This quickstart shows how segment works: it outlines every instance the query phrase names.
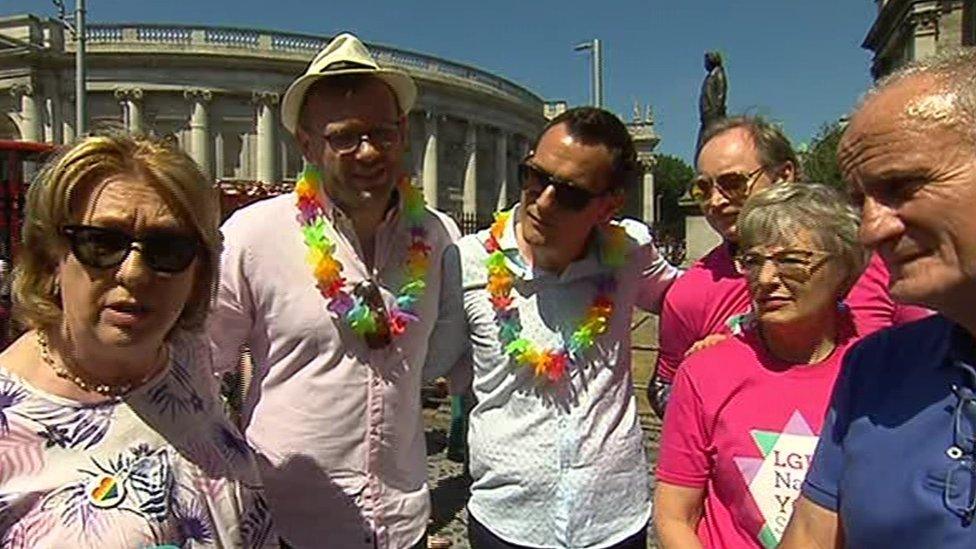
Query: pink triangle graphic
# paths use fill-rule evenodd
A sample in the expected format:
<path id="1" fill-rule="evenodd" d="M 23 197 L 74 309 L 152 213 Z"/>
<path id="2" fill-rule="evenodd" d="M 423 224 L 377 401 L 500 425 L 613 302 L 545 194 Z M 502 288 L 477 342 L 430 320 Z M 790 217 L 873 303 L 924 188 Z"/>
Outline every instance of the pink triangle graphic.
<path id="1" fill-rule="evenodd" d="M 799 435 L 812 436 L 816 436 L 807 422 L 803 417 L 799 410 L 795 410 L 784 428 L 782 432 L 785 434 Z"/>
<path id="2" fill-rule="evenodd" d="M 748 457 L 733 457 L 733 460 L 738 467 L 744 478 L 748 486 L 752 481 L 754 479 L 763 463 L 764 459 L 762 458 Z"/>

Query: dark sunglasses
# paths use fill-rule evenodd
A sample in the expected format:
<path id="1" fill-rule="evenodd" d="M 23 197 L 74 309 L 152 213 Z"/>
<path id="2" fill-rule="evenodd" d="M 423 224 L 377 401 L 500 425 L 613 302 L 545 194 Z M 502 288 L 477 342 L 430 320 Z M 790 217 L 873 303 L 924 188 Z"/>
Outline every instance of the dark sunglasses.
<path id="1" fill-rule="evenodd" d="M 707 202 L 712 194 L 713 190 L 717 190 L 731 202 L 740 203 L 747 198 L 752 186 L 766 167 L 761 166 L 752 172 L 727 172 L 713 178 L 703 175 L 698 175 L 691 181 L 689 192 L 690 196 L 699 203 Z"/>
<path id="2" fill-rule="evenodd" d="M 384 151 L 394 146 L 400 139 L 399 125 L 394 124 L 382 124 L 365 131 L 340 131 L 324 134 L 323 137 L 330 147 L 338 154 L 349 154 L 357 151 L 363 142 L 367 141 L 376 148 Z"/>
<path id="3" fill-rule="evenodd" d="M 559 180 L 554 176 L 529 163 L 526 160 L 519 164 L 519 178 L 523 190 L 536 196 L 541 195 L 550 185 L 554 190 L 556 202 L 563 208 L 575 211 L 580 211 L 586 208 L 592 200 L 602 195 L 593 193 L 572 183 Z"/>
<path id="4" fill-rule="evenodd" d="M 947 508 L 966 520 L 971 522 L 976 514 L 976 439 L 976 382 L 976 372 L 971 365 L 956 360 L 953 365 L 962 370 L 968 379 L 968 383 L 963 385 L 953 385 L 952 389 L 957 398 L 956 406 L 953 411 L 953 444 L 946 453 L 955 461 L 946 473 L 943 501 Z"/>
<path id="5" fill-rule="evenodd" d="M 118 266 L 124 261 L 132 249 L 138 249 L 143 259 L 152 270 L 163 273 L 178 273 L 188 268 L 196 257 L 201 246 L 196 238 L 180 233 L 168 231 L 152 232 L 140 238 L 136 238 L 122 230 L 84 225 L 67 225 L 60 230 L 67 240 L 72 253 L 80 263 L 88 267 L 102 269 Z"/>

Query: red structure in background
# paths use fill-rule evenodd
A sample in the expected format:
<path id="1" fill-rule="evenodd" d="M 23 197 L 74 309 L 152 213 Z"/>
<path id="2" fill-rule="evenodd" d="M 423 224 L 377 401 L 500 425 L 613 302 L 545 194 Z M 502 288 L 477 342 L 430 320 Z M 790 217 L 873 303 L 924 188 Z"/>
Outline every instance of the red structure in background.
<path id="1" fill-rule="evenodd" d="M 0 140 L 0 258 L 12 262 L 16 256 L 19 249 L 23 207 L 25 192 L 30 179 L 49 153 L 55 148 L 51 145 L 44 143 Z"/>
<path id="2" fill-rule="evenodd" d="M 235 210 L 257 201 L 290 192 L 294 189 L 294 182 L 265 183 L 247 180 L 221 180 L 216 183 L 220 193 L 221 217 L 223 221 Z"/>
<path id="3" fill-rule="evenodd" d="M 11 301 L 10 296 L 10 281 L 14 264 L 19 251 L 25 192 L 31 178 L 49 153 L 55 148 L 51 145 L 44 143 L 0 140 L 0 260 L 5 262 L 5 271 L 0 273 L 0 348 L 5 347 L 11 335 L 10 318 Z"/>

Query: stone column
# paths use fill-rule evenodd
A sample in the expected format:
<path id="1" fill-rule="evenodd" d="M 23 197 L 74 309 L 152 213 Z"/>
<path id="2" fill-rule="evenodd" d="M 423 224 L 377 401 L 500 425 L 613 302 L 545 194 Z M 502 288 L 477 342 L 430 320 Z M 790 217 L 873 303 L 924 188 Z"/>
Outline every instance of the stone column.
<path id="1" fill-rule="evenodd" d="M 61 110 L 62 116 L 61 120 L 62 128 L 62 143 L 67 144 L 75 140 L 75 126 L 74 103 L 74 97 L 71 95 L 63 95 L 61 98 Z"/>
<path id="2" fill-rule="evenodd" d="M 215 180 L 219 180 L 225 177 L 225 148 L 224 137 L 222 131 L 217 131 L 214 136 L 214 147 L 215 151 L 214 160 L 214 174 Z"/>
<path id="3" fill-rule="evenodd" d="M 279 181 L 284 181 L 288 176 L 288 172 L 291 167 L 289 164 L 288 144 L 285 140 L 281 140 L 278 142 L 280 163 Z"/>
<path id="4" fill-rule="evenodd" d="M 42 104 L 35 95 L 35 89 L 33 85 L 29 84 L 16 84 L 10 88 L 10 92 L 15 99 L 19 98 L 20 105 L 21 135 L 21 140 L 39 142 L 44 140 L 43 121 L 41 106 Z"/>
<path id="5" fill-rule="evenodd" d="M 652 155 L 639 155 L 639 159 L 640 163 L 643 168 L 642 185 L 642 206 L 641 215 L 645 223 L 652 226 L 657 220 L 657 208 L 655 192 L 654 170 L 654 159 Z"/>
<path id="6" fill-rule="evenodd" d="M 208 90 L 193 89 L 184 91 L 184 97 L 191 102 L 190 131 L 190 153 L 205 175 L 212 176 L 213 172 L 212 163 L 212 149 L 209 124 L 209 104 L 212 99 L 212 92 Z"/>
<path id="7" fill-rule="evenodd" d="M 463 202 L 462 209 L 463 213 L 468 215 L 477 216 L 477 202 L 478 192 L 477 169 L 477 126 L 472 122 L 468 122 L 465 139 L 465 149 L 467 157 L 463 185 Z"/>
<path id="8" fill-rule="evenodd" d="M 272 183 L 277 181 L 277 162 L 276 115 L 279 98 L 278 94 L 270 92 L 254 92 L 251 98 L 257 107 L 257 169 L 256 180 L 263 182 Z"/>
<path id="9" fill-rule="evenodd" d="M 508 193 L 508 177 L 509 173 L 508 166 L 508 137 L 504 130 L 500 129 L 496 138 L 496 177 L 498 180 L 498 192 L 495 207 L 499 212 L 508 206 L 507 191 Z"/>
<path id="10" fill-rule="evenodd" d="M 438 205 L 438 125 L 436 112 L 431 111 L 427 111 L 425 121 L 425 145 L 423 161 L 422 182 L 424 197 L 429 206 L 436 209 Z"/>
<path id="11" fill-rule="evenodd" d="M 62 143 L 62 132 L 60 110 L 60 103 L 55 97 L 46 97 L 44 112 L 45 116 L 44 131 L 45 141 L 51 143 Z"/>
<path id="12" fill-rule="evenodd" d="M 117 88 L 114 92 L 115 97 L 119 100 L 122 107 L 124 126 L 129 133 L 137 134 L 143 133 L 144 129 L 142 110 L 143 90 L 138 88 Z"/>
<path id="13" fill-rule="evenodd" d="M 516 136 L 516 144 L 517 157 L 515 160 L 517 164 L 527 157 L 531 146 L 529 138 L 523 135 Z M 511 199 L 512 203 L 521 200 L 521 182 L 519 181 L 508 189 L 508 195 L 513 197 Z"/>

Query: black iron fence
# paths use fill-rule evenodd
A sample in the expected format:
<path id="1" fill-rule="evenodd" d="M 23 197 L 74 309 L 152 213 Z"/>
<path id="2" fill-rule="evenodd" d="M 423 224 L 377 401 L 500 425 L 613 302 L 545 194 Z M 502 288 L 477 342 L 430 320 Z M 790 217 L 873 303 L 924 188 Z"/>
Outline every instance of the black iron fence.
<path id="1" fill-rule="evenodd" d="M 489 214 L 466 212 L 458 212 L 447 212 L 449 216 L 453 218 L 464 235 L 475 233 L 479 230 L 489 227 L 493 221 L 493 216 Z"/>

